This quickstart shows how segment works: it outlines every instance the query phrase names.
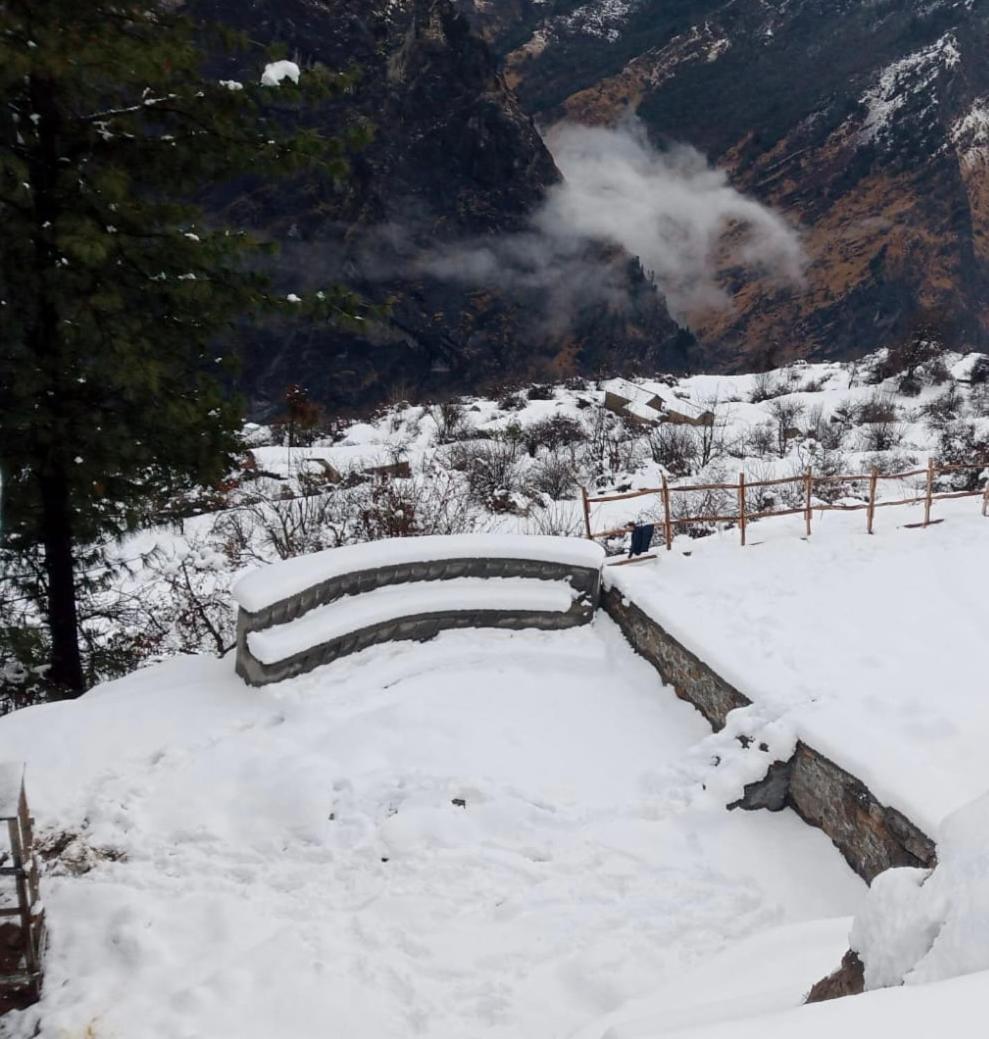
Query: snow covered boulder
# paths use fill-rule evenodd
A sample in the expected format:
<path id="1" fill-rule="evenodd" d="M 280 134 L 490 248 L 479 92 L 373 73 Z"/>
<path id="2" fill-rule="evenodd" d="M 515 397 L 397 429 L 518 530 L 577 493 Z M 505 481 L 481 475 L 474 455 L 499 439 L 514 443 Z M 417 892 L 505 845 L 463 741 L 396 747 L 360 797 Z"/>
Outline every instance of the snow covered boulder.
<path id="1" fill-rule="evenodd" d="M 850 936 L 851 951 L 863 964 L 865 990 L 939 982 L 959 976 L 989 970 L 989 793 L 954 813 L 942 825 L 938 847 L 939 864 L 932 870 L 901 868 L 888 870 L 873 880 L 865 909 L 856 917 Z"/>
<path id="2" fill-rule="evenodd" d="M 300 68 L 294 61 L 282 60 L 267 64 L 261 78 L 261 86 L 274 87 L 280 86 L 285 79 L 289 79 L 293 84 L 298 84 L 300 76 Z"/>

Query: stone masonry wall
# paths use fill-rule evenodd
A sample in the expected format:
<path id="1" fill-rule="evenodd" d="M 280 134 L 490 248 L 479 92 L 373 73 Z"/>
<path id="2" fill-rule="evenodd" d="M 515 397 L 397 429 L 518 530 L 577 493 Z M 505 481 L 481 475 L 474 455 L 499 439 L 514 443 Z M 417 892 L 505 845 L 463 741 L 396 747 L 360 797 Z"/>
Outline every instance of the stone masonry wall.
<path id="1" fill-rule="evenodd" d="M 599 599 L 600 570 L 546 561 L 470 557 L 386 566 L 342 575 L 317 584 L 256 613 L 239 610 L 236 671 L 250 685 L 262 685 L 285 680 L 375 644 L 391 641 L 432 639 L 439 631 L 456 628 L 487 628 L 560 630 L 591 622 Z M 256 659 L 249 649 L 247 634 L 299 618 L 313 608 L 378 588 L 411 582 L 440 581 L 460 577 L 519 577 L 544 580 L 567 580 L 577 595 L 570 609 L 566 612 L 514 610 L 454 610 L 415 615 L 369 626 L 323 643 L 284 660 L 266 664 Z"/>
<path id="2" fill-rule="evenodd" d="M 937 862 L 934 842 L 897 810 L 881 804 L 861 781 L 801 741 L 790 761 L 771 771 L 764 790 L 759 783 L 747 788 L 739 807 L 791 807 L 807 822 L 824 830 L 854 869 L 867 882 L 887 868 L 898 866 L 932 866 Z M 633 647 L 655 667 L 664 681 L 674 688 L 678 696 L 697 707 L 716 731 L 724 726 L 728 712 L 752 703 L 746 696 L 723 679 L 615 588 L 603 593 L 601 606 L 615 620 Z"/>

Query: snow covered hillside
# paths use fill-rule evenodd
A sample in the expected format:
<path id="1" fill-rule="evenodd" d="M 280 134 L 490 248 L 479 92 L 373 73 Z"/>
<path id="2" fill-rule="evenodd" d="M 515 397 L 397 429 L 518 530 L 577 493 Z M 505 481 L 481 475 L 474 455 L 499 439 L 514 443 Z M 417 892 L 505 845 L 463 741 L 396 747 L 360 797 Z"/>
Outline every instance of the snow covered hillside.
<path id="1" fill-rule="evenodd" d="M 805 926 L 815 943 L 782 988 L 791 1007 L 841 952 L 849 922 L 809 923 L 856 913 L 866 890 L 823 836 L 789 814 L 728 812 L 702 785 L 712 769 L 708 726 L 634 655 L 610 621 L 600 616 L 593 626 L 564 633 L 447 632 L 429 644 L 380 646 L 303 678 L 257 690 L 235 679 L 231 660 L 179 659 L 96 689 L 76 702 L 24 709 L 0 721 L 0 759 L 27 756 L 31 805 L 53 860 L 44 887 L 51 941 L 44 998 L 37 1008 L 5 1019 L 10 1036 L 41 1037 L 313 1037 L 333 1034 L 355 1039 L 537 1039 L 567 1035 L 721 953 L 735 941 L 785 926 Z"/>
<path id="2" fill-rule="evenodd" d="M 366 1039 L 651 1039 L 670 1035 L 729 1036 L 857 1026 L 891 1010 L 908 1036 L 956 991 L 966 1008 L 989 982 L 937 980 L 919 996 L 871 993 L 841 1009 L 797 1007 L 812 985 L 841 961 L 854 916 L 875 964 L 907 959 L 886 945 L 883 917 L 828 839 L 793 815 L 725 811 L 755 774 L 741 737 L 758 736 L 783 759 L 805 737 L 935 837 L 986 789 L 984 642 L 989 529 L 976 498 L 937 503 L 933 528 L 916 530 L 917 508 L 884 509 L 870 538 L 861 513 L 816 515 L 810 540 L 799 518 L 753 522 L 744 551 L 733 526 L 696 520 L 712 503 L 685 496 L 683 532 L 658 560 L 606 571 L 613 582 L 755 701 L 717 735 L 636 656 L 607 617 L 566 633 L 450 631 L 425 644 L 381 645 L 298 678 L 252 690 L 233 675 L 230 583 L 262 562 L 289 558 L 304 584 L 313 579 L 305 553 L 392 536 L 482 532 L 580 535 L 584 524 L 580 486 L 596 494 L 748 477 L 765 480 L 805 472 L 895 472 L 927 461 L 973 462 L 989 455 L 989 364 L 976 354 L 898 371 L 881 354 L 857 365 L 803 365 L 755 376 L 636 380 L 644 395 L 709 425 L 654 423 L 614 413 L 614 384 L 575 384 L 437 405 L 398 404 L 367 420 L 313 433 L 307 446 L 280 444 L 278 429 L 251 428 L 243 466 L 211 501 L 186 502 L 173 519 L 120 543 L 121 568 L 86 606 L 93 642 L 133 639 L 144 668 L 69 703 L 29 707 L 0 719 L 0 759 L 28 759 L 28 791 L 47 862 L 43 889 L 52 941 L 42 1004 L 3 1021 L 10 1039 L 322 1036 L 329 1032 Z M 928 938 L 983 899 L 972 841 L 958 840 L 959 864 L 921 898 L 909 899 L 927 877 L 894 883 L 897 913 Z M 656 495 L 609 504 L 591 516 L 595 527 L 656 518 Z M 986 943 L 976 934 L 967 953 L 944 961 L 980 970 Z M 985 471 L 947 475 L 943 489 L 982 489 Z M 862 503 L 861 481 L 836 485 L 837 500 Z M 266 589 L 263 572 L 243 587 Z"/>
<path id="3" fill-rule="evenodd" d="M 306 446 L 287 446 L 285 428 L 249 427 L 243 465 L 211 498 L 171 503 L 172 520 L 125 539 L 113 552 L 122 565 L 83 610 L 87 636 L 106 654 L 108 677 L 177 652 L 224 652 L 234 642 L 229 589 L 235 579 L 258 564 L 385 537 L 475 532 L 580 535 L 584 530 L 580 486 L 597 496 L 657 486 L 665 474 L 674 486 L 735 481 L 743 470 L 750 482 L 804 474 L 897 472 L 924 466 L 929 457 L 951 464 L 989 458 L 989 358 L 951 355 L 906 374 L 881 353 L 858 364 L 799 365 L 758 375 L 635 380 L 645 398 L 658 396 L 683 413 L 713 412 L 711 427 L 642 423 L 604 407 L 610 383 L 577 382 L 563 386 L 536 386 L 497 399 L 469 398 L 434 405 L 398 403 L 363 421 L 330 423 L 305 435 Z M 595 507 L 591 522 L 597 531 L 662 517 L 660 501 L 654 496 Z M 683 519 L 736 507 L 731 493 L 679 495 L 676 516 Z M 791 486 L 750 495 L 750 509 L 779 509 L 803 503 L 802 490 Z M 867 479 L 817 489 L 831 501 L 865 502 Z M 983 487 L 978 471 L 945 479 L 938 490 Z M 876 519 L 879 529 L 915 520 L 911 510 L 888 509 Z M 17 603 L 0 603 L 14 624 L 36 624 L 29 604 L 17 615 Z M 912 496 L 922 488 L 921 476 L 907 486 L 882 485 L 889 496 Z M 685 523 L 680 530 L 696 537 L 714 532 L 711 524 Z M 618 537 L 606 547 L 619 553 L 626 542 Z"/>

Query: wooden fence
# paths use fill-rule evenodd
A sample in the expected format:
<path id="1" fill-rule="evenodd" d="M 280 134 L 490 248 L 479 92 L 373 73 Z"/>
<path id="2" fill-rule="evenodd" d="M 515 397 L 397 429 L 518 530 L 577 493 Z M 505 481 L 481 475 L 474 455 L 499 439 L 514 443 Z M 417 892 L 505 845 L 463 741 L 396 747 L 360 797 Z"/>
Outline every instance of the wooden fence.
<path id="1" fill-rule="evenodd" d="M 979 471 L 989 468 L 989 461 L 976 464 L 938 466 L 930 459 L 927 468 L 892 474 L 882 474 L 874 468 L 869 474 L 845 475 L 821 475 L 809 469 L 802 475 L 768 480 L 747 481 L 745 473 L 741 472 L 737 483 L 670 486 L 665 476 L 660 487 L 601 497 L 592 497 L 582 488 L 584 518 L 586 538 L 596 540 L 626 535 L 634 525 L 630 523 L 612 530 L 594 531 L 591 524 L 592 506 L 644 497 L 659 497 L 662 508 L 662 526 L 666 549 L 670 551 L 677 526 L 724 523 L 738 524 L 742 546 L 746 545 L 748 524 L 759 519 L 797 515 L 804 515 L 807 537 L 812 534 L 813 511 L 866 511 L 868 533 L 873 534 L 876 510 L 880 508 L 924 504 L 923 528 L 930 525 L 933 503 L 944 500 L 981 497 L 982 501 L 982 516 L 989 516 L 989 480 L 983 490 L 934 492 L 937 476 L 968 471 Z M 677 494 L 732 493 L 738 504 L 738 511 L 729 515 L 696 515 L 674 516 L 672 502 Z M 781 488 L 788 485 L 797 487 L 803 504 L 796 508 L 748 511 L 748 496 L 751 492 L 768 488 Z M 868 483 L 868 499 L 859 503 L 829 503 L 814 499 L 814 489 L 828 484 Z M 925 476 L 925 489 L 923 495 L 888 501 L 879 499 L 878 488 L 882 481 L 902 481 Z"/>

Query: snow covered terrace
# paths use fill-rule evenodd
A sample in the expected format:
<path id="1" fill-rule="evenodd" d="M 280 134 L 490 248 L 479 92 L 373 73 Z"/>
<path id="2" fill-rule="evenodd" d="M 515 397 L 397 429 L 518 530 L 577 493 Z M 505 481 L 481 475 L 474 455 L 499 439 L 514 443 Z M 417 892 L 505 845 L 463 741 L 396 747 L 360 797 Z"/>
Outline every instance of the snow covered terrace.
<path id="1" fill-rule="evenodd" d="M 657 561 L 606 570 L 606 583 L 619 589 L 755 702 L 739 726 L 717 735 L 631 648 L 609 616 L 562 631 L 444 631 L 431 641 L 381 644 L 286 681 L 251 689 L 235 676 L 232 659 L 180 658 L 97 688 L 77 702 L 29 708 L 0 720 L 0 759 L 28 758 L 28 790 L 43 839 L 66 850 L 43 888 L 52 938 L 43 1003 L 12 1021 L 12 1037 L 63 1035 L 262 1039 L 335 1035 L 364 1039 L 632 1039 L 853 1032 L 848 1010 L 797 1007 L 812 984 L 838 964 L 867 890 L 824 835 L 791 813 L 724 811 L 750 777 L 738 730 L 766 740 L 776 752 L 808 739 L 936 838 L 944 818 L 989 787 L 984 739 L 989 713 L 983 639 L 989 627 L 989 524 L 969 502 L 944 504 L 944 524 L 920 532 L 889 521 L 871 538 L 856 518 L 832 514 L 804 541 L 799 519 L 759 523 L 744 551 L 731 533 L 695 542 L 682 538 Z M 915 1035 L 931 1009 L 876 993 L 862 998 L 863 1021 L 902 1019 L 899 1034 Z"/>
<path id="2" fill-rule="evenodd" d="M 771 725 L 778 741 L 802 739 L 862 780 L 881 801 L 898 809 L 936 841 L 941 821 L 989 788 L 989 759 L 984 750 L 989 724 L 989 673 L 984 652 L 989 623 L 989 522 L 971 501 L 940 503 L 938 526 L 915 530 L 924 509 L 889 510 L 873 536 L 866 535 L 860 514 L 829 513 L 815 517 L 814 535 L 806 539 L 801 517 L 765 521 L 750 528 L 750 547 L 740 550 L 734 530 L 695 542 L 681 536 L 659 560 L 605 570 L 606 580 L 754 702 L 752 727 Z"/>

